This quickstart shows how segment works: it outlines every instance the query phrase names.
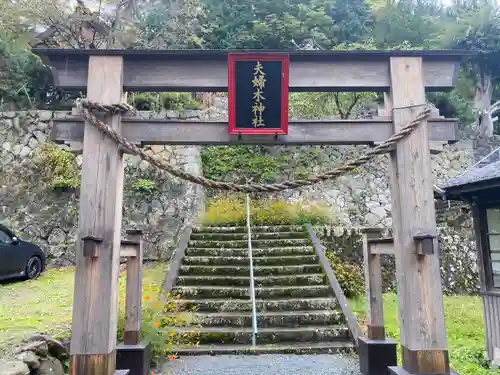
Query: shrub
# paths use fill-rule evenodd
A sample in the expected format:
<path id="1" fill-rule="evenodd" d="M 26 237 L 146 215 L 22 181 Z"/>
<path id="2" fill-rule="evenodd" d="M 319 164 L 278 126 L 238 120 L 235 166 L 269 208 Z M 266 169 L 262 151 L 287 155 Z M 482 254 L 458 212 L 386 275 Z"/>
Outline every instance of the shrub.
<path id="1" fill-rule="evenodd" d="M 60 148 L 56 145 L 52 143 L 46 143 L 41 147 L 36 159 L 36 163 L 41 172 L 43 180 L 53 189 L 62 189 L 69 188 L 73 189 L 80 186 L 80 172 L 75 155 L 70 152 Z"/>
<path id="2" fill-rule="evenodd" d="M 178 335 L 173 328 L 195 326 L 195 321 L 193 316 L 194 308 L 187 312 L 183 307 L 184 304 L 180 295 L 173 296 L 169 293 L 164 300 L 159 296 L 154 298 L 148 295 L 143 297 L 143 303 L 141 325 L 141 334 L 143 339 L 151 344 L 152 350 L 152 359 L 154 363 L 159 363 L 159 361 L 170 355 L 175 355 L 175 346 L 196 346 L 199 342 L 199 336 L 195 331 Z M 123 340 L 124 324 L 124 315 L 121 311 L 118 327 L 118 338 Z M 122 310 L 125 306 L 121 305 Z"/>
<path id="3" fill-rule="evenodd" d="M 252 225 L 301 225 L 309 223 L 313 225 L 330 224 L 334 219 L 327 208 L 317 204 L 305 205 L 298 202 L 288 203 L 283 200 L 277 200 L 265 199 L 263 200 L 252 200 L 250 210 L 250 219 Z M 207 205 L 207 209 L 202 218 L 202 224 L 215 226 L 220 225 L 246 225 L 245 210 L 245 201 L 243 197 L 239 196 L 225 196 L 213 199 Z"/>
<path id="4" fill-rule="evenodd" d="M 350 262 L 344 261 L 337 255 L 330 251 L 326 251 L 326 255 L 337 279 L 346 297 L 351 298 L 363 295 L 364 291 L 364 282 L 363 269 L 359 265 Z"/>
<path id="5" fill-rule="evenodd" d="M 154 181 L 147 179 L 139 179 L 134 182 L 131 187 L 133 191 L 139 192 L 151 194 L 156 188 L 156 184 Z"/>
<path id="6" fill-rule="evenodd" d="M 190 93 L 183 93 L 167 92 L 165 93 L 139 93 L 132 95 L 132 104 L 139 110 L 145 110 L 158 112 L 163 109 L 170 110 L 190 110 L 188 109 L 196 110 L 201 108 L 200 103 L 193 98 Z"/>
<path id="7" fill-rule="evenodd" d="M 239 145 L 237 146 L 210 146 L 202 148 L 201 155 L 203 166 L 203 172 L 204 176 L 211 179 L 228 181 L 233 180 L 241 182 L 251 181 L 253 182 L 274 181 L 281 164 L 285 162 L 284 158 L 263 154 L 260 146 L 249 146 Z M 239 176 L 239 179 L 234 176 Z"/>

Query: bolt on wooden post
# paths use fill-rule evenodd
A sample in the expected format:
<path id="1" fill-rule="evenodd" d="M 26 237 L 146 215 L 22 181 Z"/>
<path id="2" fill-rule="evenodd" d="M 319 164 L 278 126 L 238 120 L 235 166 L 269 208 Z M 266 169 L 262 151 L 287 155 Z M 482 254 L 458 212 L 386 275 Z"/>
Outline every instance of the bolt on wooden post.
<path id="1" fill-rule="evenodd" d="M 79 224 L 79 238 L 90 236 L 91 243 L 77 243 L 72 329 L 70 375 L 111 375 L 115 372 L 118 305 L 118 292 L 120 237 L 122 212 L 123 173 L 124 175 L 123 155 L 114 142 L 101 133 L 92 124 L 86 123 L 84 135 Z M 122 91 L 123 60 L 121 56 L 89 56 L 87 96 L 89 100 L 104 104 L 112 104 L 122 101 Z M 121 114 L 105 115 L 104 120 L 116 131 L 121 131 Z"/>
<path id="2" fill-rule="evenodd" d="M 391 153 L 389 162 L 392 206 L 394 242 L 401 342 L 403 367 L 391 367 L 391 371 L 396 374 L 450 374 L 446 335 L 443 300 L 436 235 L 436 226 L 427 120 L 409 136 L 397 144 L 396 150 Z M 390 57 L 390 75 L 394 133 L 414 118 L 421 111 L 426 100 L 425 96 L 422 57 Z M 423 254 L 419 249 L 428 248 L 428 238 L 432 239 L 432 248 Z"/>

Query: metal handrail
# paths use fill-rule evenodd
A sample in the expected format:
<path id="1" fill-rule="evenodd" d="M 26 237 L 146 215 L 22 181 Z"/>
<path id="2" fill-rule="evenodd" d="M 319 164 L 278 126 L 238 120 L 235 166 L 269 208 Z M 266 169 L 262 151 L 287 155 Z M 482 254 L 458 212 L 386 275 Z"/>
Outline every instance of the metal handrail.
<path id="1" fill-rule="evenodd" d="M 257 324 L 256 312 L 255 289 L 254 281 L 253 262 L 252 250 L 251 235 L 250 210 L 250 198 L 248 193 L 246 196 L 246 220 L 248 240 L 248 253 L 250 269 L 250 294 L 252 305 L 252 346 L 254 347 L 256 346 Z"/>

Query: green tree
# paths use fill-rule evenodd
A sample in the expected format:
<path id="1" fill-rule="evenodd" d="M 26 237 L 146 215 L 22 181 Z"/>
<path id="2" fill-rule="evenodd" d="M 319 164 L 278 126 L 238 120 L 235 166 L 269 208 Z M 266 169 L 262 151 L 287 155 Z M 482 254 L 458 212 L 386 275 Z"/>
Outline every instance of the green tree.
<path id="1" fill-rule="evenodd" d="M 432 42 L 436 37 L 442 28 L 441 23 L 441 16 L 444 8 L 439 1 L 433 0 L 387 0 L 385 6 L 378 6 L 374 13 L 375 17 L 374 27 L 373 31 L 376 43 L 379 48 L 385 48 L 397 46 L 406 42 L 412 45 L 427 48 L 434 48 L 437 46 Z"/>
<path id="2" fill-rule="evenodd" d="M 500 56 L 500 9 L 494 0 L 455 0 L 455 7 L 449 9 L 448 16 L 456 22 L 448 22 L 445 32 L 440 39 L 442 45 L 447 48 L 452 48 L 474 52 L 464 67 L 465 74 L 474 84 L 474 102 L 476 110 L 476 128 L 481 135 L 489 137 L 493 136 L 494 128 L 492 117 L 492 113 L 488 110 L 491 106 L 493 99 L 498 96 L 499 91 L 497 87 L 500 83 L 500 66 L 497 61 Z"/>
<path id="3" fill-rule="evenodd" d="M 213 30 L 211 34 L 207 36 L 208 44 L 211 48 L 230 49 L 250 48 L 255 49 L 288 49 L 312 41 L 321 45 L 330 46 L 333 33 L 333 25 L 332 18 L 328 13 L 331 9 L 332 0 L 321 1 L 313 0 L 306 1 L 292 0 L 228 0 L 224 2 L 217 0 L 203 0 L 207 10 L 207 22 Z"/>
<path id="4" fill-rule="evenodd" d="M 372 11 L 369 4 L 362 0 L 355 1 L 349 0 L 336 0 L 330 9 L 329 15 L 331 16 L 333 23 L 333 35 L 335 44 L 360 42 L 363 41 L 368 34 L 372 25 Z"/>

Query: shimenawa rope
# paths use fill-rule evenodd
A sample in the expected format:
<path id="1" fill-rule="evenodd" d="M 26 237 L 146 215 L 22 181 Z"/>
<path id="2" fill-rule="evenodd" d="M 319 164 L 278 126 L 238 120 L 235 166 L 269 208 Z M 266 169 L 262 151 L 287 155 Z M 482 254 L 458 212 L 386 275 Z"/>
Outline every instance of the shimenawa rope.
<path id="1" fill-rule="evenodd" d="M 136 113 L 136 109 L 125 103 L 109 105 L 94 103 L 87 100 L 79 101 L 84 119 L 95 126 L 98 130 L 116 142 L 123 149 L 130 154 L 137 155 L 154 166 L 184 180 L 207 187 L 221 190 L 250 193 L 255 192 L 276 192 L 308 186 L 324 181 L 335 178 L 352 171 L 367 163 L 377 156 L 385 154 L 392 150 L 396 143 L 410 135 L 419 125 L 423 121 L 431 115 L 431 107 L 424 105 L 423 111 L 413 120 L 388 139 L 354 160 L 349 161 L 344 165 L 324 173 L 304 179 L 290 181 L 286 180 L 278 183 L 266 184 L 240 184 L 217 181 L 194 175 L 173 167 L 157 155 L 150 155 L 140 148 L 130 142 L 96 117 L 91 111 L 104 112 L 110 114 L 126 112 Z"/>

